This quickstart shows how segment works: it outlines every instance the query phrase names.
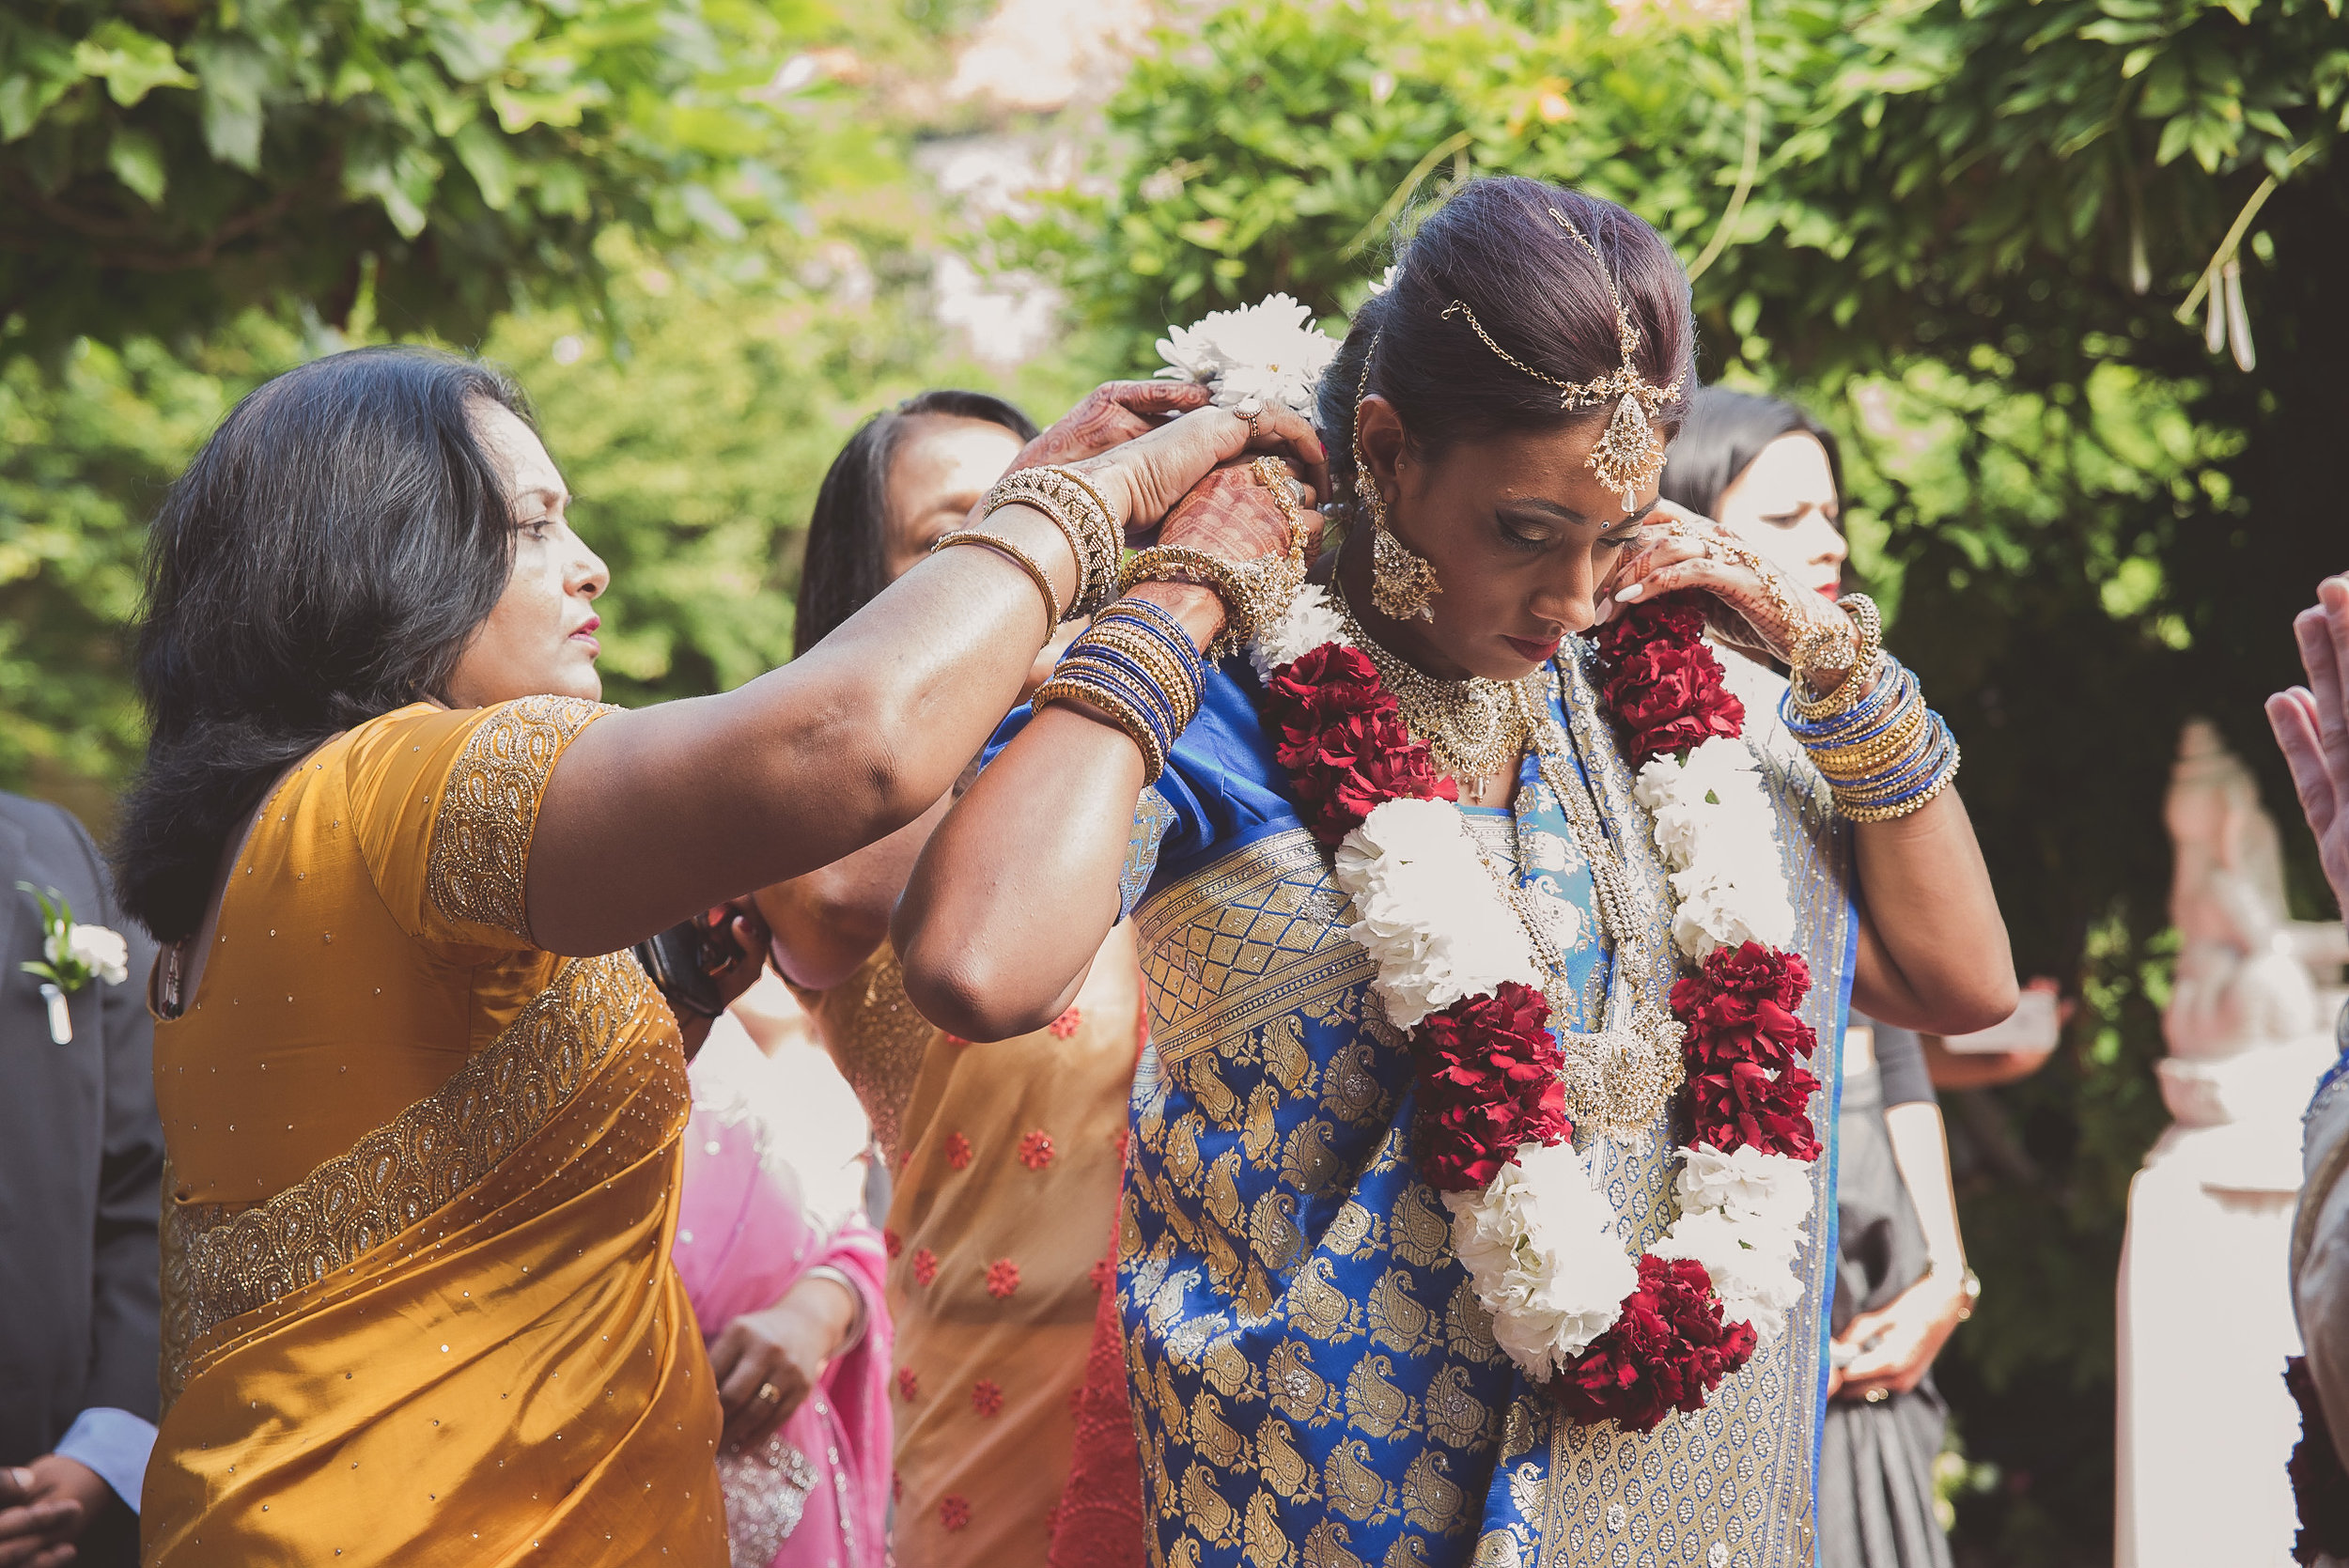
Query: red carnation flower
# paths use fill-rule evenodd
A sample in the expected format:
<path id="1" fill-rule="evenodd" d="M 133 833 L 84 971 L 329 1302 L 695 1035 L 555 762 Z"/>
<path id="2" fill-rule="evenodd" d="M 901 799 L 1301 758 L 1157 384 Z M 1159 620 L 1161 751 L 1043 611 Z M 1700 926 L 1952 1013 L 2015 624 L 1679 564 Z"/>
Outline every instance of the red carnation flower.
<path id="1" fill-rule="evenodd" d="M 1601 686 L 1606 706 L 1627 730 L 1626 761 L 1635 768 L 1656 755 L 1685 751 L 1714 737 L 1734 737 L 1742 732 L 1745 715 L 1742 702 L 1726 689 L 1724 669 L 1703 639 L 1704 613 L 1693 595 L 1672 595 L 1633 607 L 1602 629 L 1596 641 L 1610 670 Z"/>
<path id="2" fill-rule="evenodd" d="M 1823 1151 L 1808 1111 L 1810 1097 L 1820 1086 L 1819 1080 L 1801 1067 L 1788 1067 L 1774 1076 L 1753 1062 L 1738 1062 L 1691 1074 L 1688 1083 L 1693 1139 L 1729 1153 L 1746 1145 L 1805 1161 L 1816 1159 Z"/>
<path id="3" fill-rule="evenodd" d="M 1612 1419 L 1630 1431 L 1652 1431 L 1672 1409 L 1691 1413 L 1702 1409 L 1709 1393 L 1750 1358 L 1757 1342 L 1750 1325 L 1725 1323 L 1703 1265 L 1691 1260 L 1665 1261 L 1644 1254 L 1639 1262 L 1639 1286 L 1623 1301 L 1621 1317 L 1549 1385 L 1554 1401 L 1568 1418 L 1580 1422 Z"/>
<path id="4" fill-rule="evenodd" d="M 1529 1141 L 1550 1145 L 1571 1136 L 1561 1078 L 1564 1060 L 1547 1026 L 1548 1003 L 1538 991 L 1517 982 L 1505 982 L 1490 995 L 1465 999 L 1429 1016 L 1412 1033 L 1420 1093 L 1417 1123 L 1420 1174 L 1439 1191 L 1480 1189 Z"/>
<path id="5" fill-rule="evenodd" d="M 971 1397 L 973 1410 L 982 1418 L 992 1418 L 1000 1413 L 1003 1405 L 1003 1395 L 1001 1387 L 990 1379 L 979 1379 L 972 1387 Z"/>
<path id="6" fill-rule="evenodd" d="M 1385 691 L 1368 657 L 1357 650 L 1325 644 L 1274 673 L 1268 686 L 1268 721 L 1275 735 L 1275 758 L 1288 773 L 1304 822 L 1325 843 L 1336 844 L 1378 805 L 1397 798 L 1456 799 L 1456 785 L 1438 776 L 1427 746 L 1410 736 L 1393 698 Z"/>

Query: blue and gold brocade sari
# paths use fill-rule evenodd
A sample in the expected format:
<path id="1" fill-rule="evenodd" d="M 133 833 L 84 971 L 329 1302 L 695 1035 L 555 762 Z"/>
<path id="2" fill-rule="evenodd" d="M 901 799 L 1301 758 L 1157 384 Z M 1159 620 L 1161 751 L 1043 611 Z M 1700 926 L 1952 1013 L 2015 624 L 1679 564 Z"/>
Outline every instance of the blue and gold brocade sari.
<path id="1" fill-rule="evenodd" d="M 1121 1205 L 1118 1281 L 1154 1563 L 1183 1568 L 1407 1568 L 1422 1564 L 1795 1568 L 1811 1563 L 1813 1476 L 1834 1247 L 1833 1148 L 1814 1166 L 1814 1224 L 1797 1271 L 1807 1288 L 1785 1330 L 1693 1415 L 1672 1414 L 1648 1435 L 1565 1421 L 1502 1353 L 1451 1243 L 1449 1212 L 1412 1167 L 1413 1070 L 1405 1036 L 1386 1022 L 1327 853 L 1301 824 L 1258 718 L 1259 686 L 1242 660 L 1211 672 L 1202 709 L 1139 807 L 1124 890 L 1140 935 L 1153 1036 L 1132 1100 L 1133 1153 Z M 1557 663 L 1555 712 L 1574 742 L 1574 774 L 1632 877 L 1646 880 L 1658 926 L 1618 955 L 1599 931 L 1593 880 L 1558 800 L 1529 754 L 1513 812 L 1470 822 L 1490 851 L 1582 912 L 1577 945 L 1562 953 L 1572 993 L 1549 996 L 1554 1028 L 1595 1032 L 1610 986 L 1659 997 L 1674 974 L 1668 897 L 1628 770 L 1597 707 L 1578 638 Z M 1777 722 L 1773 676 L 1730 655 L 1779 819 L 1778 839 L 1813 983 L 1803 1011 L 1821 1037 L 1813 1123 L 1829 1141 L 1857 924 L 1847 893 L 1848 846 L 1816 774 Z M 1630 1250 L 1653 1241 L 1674 1219 L 1672 1110 L 1641 1136 L 1596 1142 L 1578 1134 Z"/>

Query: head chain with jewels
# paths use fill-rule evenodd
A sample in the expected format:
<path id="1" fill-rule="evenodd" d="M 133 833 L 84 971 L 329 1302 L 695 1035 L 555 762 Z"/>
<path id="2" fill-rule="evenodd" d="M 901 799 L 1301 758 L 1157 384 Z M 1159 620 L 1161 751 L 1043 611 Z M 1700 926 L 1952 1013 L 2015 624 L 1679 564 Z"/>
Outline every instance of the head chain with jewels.
<path id="1" fill-rule="evenodd" d="M 1491 351 L 1515 369 L 1559 391 L 1561 408 L 1567 411 L 1616 404 L 1607 427 L 1587 459 L 1587 465 L 1628 510 L 1637 505 L 1638 492 L 1656 484 L 1665 461 L 1665 443 L 1654 422 L 1659 412 L 1679 398 L 1685 376 L 1660 387 L 1646 380 L 1634 359 L 1641 337 L 1622 298 L 1614 274 L 1595 246 L 1571 220 L 1553 206 L 1548 214 L 1595 262 L 1615 312 L 1622 362 L 1616 370 L 1587 381 L 1570 382 L 1544 373 L 1509 353 L 1489 334 L 1465 301 L 1454 299 L 1441 314 L 1446 320 L 1460 316 Z"/>

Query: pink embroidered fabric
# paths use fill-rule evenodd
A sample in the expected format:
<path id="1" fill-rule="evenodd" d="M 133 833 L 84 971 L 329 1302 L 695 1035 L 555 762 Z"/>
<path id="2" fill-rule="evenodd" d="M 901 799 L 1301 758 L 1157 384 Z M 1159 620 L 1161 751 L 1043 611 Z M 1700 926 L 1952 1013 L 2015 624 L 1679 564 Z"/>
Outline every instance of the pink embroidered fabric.
<path id="1" fill-rule="evenodd" d="M 852 1281 L 864 1299 L 866 1330 L 857 1343 L 829 1365 L 817 1388 L 760 1452 L 720 1456 L 734 1563 L 786 1568 L 886 1568 L 892 1434 L 888 1392 L 893 1336 L 883 1291 L 886 1263 L 880 1235 L 859 1219 L 828 1234 L 810 1219 L 798 1179 L 748 1089 L 769 1064 L 745 1039 L 721 1032 L 692 1064 L 693 1110 L 685 1138 L 684 1178 L 675 1259 L 708 1342 L 736 1317 L 777 1302 L 808 1268 L 829 1265 Z"/>

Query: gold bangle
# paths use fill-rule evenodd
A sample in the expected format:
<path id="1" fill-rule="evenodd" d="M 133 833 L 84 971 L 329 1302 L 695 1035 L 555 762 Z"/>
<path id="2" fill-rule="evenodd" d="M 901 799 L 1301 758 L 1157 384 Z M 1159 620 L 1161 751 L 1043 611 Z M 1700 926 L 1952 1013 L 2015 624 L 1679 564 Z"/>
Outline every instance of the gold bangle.
<path id="1" fill-rule="evenodd" d="M 1055 467 L 1019 469 L 1003 476 L 990 489 L 982 505 L 986 514 L 1008 505 L 1026 505 L 1045 513 L 1064 533 L 1077 560 L 1080 581 L 1068 613 L 1086 613 L 1108 600 L 1114 579 L 1123 533 L 1097 489 L 1073 471 Z"/>
<path id="2" fill-rule="evenodd" d="M 1870 596 L 1853 593 L 1837 599 L 1837 603 L 1855 622 L 1857 639 L 1845 677 L 1833 691 L 1822 696 L 1810 694 L 1807 678 L 1813 662 L 1806 646 L 1800 660 L 1790 665 L 1790 680 L 1797 715 L 1807 722 L 1817 722 L 1846 713 L 1866 698 L 1881 671 L 1882 630 L 1880 612 Z"/>
<path id="3" fill-rule="evenodd" d="M 1063 618 L 1056 593 L 1046 570 L 1031 554 L 1008 539 L 978 530 L 966 529 L 950 532 L 939 537 L 930 547 L 930 554 L 954 546 L 975 545 L 987 547 L 1022 568 L 1033 580 L 1043 597 L 1048 612 L 1048 639 L 1051 628 L 1058 626 Z"/>
<path id="4" fill-rule="evenodd" d="M 1114 648 L 1145 669 L 1169 699 L 1176 732 L 1186 727 L 1196 712 L 1200 694 L 1197 680 L 1174 654 L 1147 632 L 1115 622 L 1097 621 L 1076 641 L 1064 658 L 1076 657 L 1088 647 Z"/>
<path id="5" fill-rule="evenodd" d="M 1162 773 L 1165 759 L 1145 719 L 1119 704 L 1112 695 L 1082 683 L 1056 678 L 1041 684 L 1030 699 L 1036 709 L 1055 702 L 1078 703 L 1103 716 L 1128 736 L 1142 753 L 1145 768 L 1145 784 L 1152 783 Z"/>

